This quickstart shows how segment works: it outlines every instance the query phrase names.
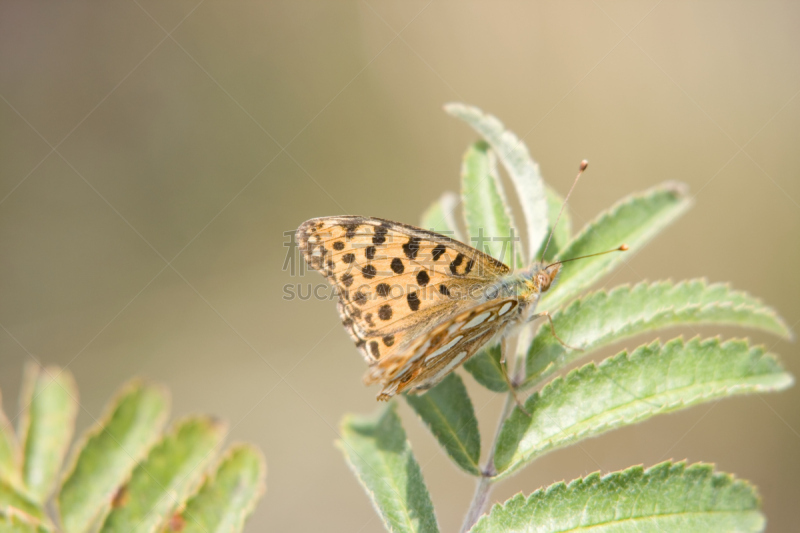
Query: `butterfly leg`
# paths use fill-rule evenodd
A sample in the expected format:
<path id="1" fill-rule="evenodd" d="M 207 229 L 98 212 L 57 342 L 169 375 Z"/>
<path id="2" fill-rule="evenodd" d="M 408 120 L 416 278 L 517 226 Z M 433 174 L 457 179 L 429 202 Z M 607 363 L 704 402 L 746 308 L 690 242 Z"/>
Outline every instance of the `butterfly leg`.
<path id="1" fill-rule="evenodd" d="M 548 319 L 552 335 L 560 344 L 566 348 L 578 351 L 583 351 L 583 349 L 579 347 L 569 345 L 562 340 L 556 333 L 553 321 L 549 311 L 545 311 L 531 316 L 531 321 L 541 317 L 545 317 Z"/>
<path id="2" fill-rule="evenodd" d="M 509 388 L 509 393 L 512 394 L 517 406 L 524 414 L 530 418 L 531 416 L 525 408 L 523 403 L 520 399 L 514 386 L 508 374 L 505 358 L 506 350 L 506 340 L 504 337 L 501 341 L 501 369 L 505 380 Z"/>

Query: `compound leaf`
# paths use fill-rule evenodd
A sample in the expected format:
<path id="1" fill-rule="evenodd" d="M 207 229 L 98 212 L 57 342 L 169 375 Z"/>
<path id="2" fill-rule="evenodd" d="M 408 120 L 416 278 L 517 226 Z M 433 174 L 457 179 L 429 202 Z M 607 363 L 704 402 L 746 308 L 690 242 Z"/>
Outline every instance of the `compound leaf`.
<path id="1" fill-rule="evenodd" d="M 203 477 L 205 468 L 223 437 L 225 425 L 206 417 L 188 418 L 179 423 L 152 448 L 146 459 L 135 468 L 129 480 L 119 489 L 112 502 L 111 510 L 100 529 L 100 533 L 147 533 L 164 524 L 183 503 L 191 491 Z"/>
<path id="2" fill-rule="evenodd" d="M 266 463 L 260 451 L 253 446 L 244 444 L 230 447 L 212 476 L 208 477 L 198 492 L 190 498 L 185 507 L 179 514 L 174 515 L 164 533 L 176 531 L 183 533 L 238 533 L 242 531 L 246 519 L 254 509 L 257 502 L 265 490 Z"/>
<path id="3" fill-rule="evenodd" d="M 424 482 L 420 468 L 413 454 L 394 404 L 390 404 L 375 416 L 365 417 L 349 415 L 344 418 L 341 427 L 341 439 L 336 444 L 342 451 L 348 463 L 366 491 L 388 531 L 402 533 L 439 532 L 429 494 Z"/>
<path id="4" fill-rule="evenodd" d="M 687 195 L 686 186 L 675 182 L 667 182 L 643 192 L 623 199 L 592 221 L 559 252 L 557 259 L 570 259 L 615 248 L 623 244 L 628 244 L 632 251 L 638 251 L 643 245 L 686 211 L 691 205 L 691 200 Z M 626 258 L 624 253 L 611 253 L 564 264 L 555 286 L 543 296 L 539 306 L 539 310 L 550 310 L 567 301 L 621 264 Z"/>
<path id="5" fill-rule="evenodd" d="M 662 345 L 658 342 L 639 347 L 631 354 L 623 352 L 598 364 L 591 363 L 549 383 L 539 392 L 532 394 L 524 404 L 529 416 L 516 409 L 504 424 L 500 434 L 494 460 L 500 476 L 506 476 L 548 452 L 613 429 L 639 422 L 658 414 L 674 411 L 722 397 L 740 394 L 781 390 L 793 384 L 793 378 L 780 365 L 775 358 L 761 347 L 752 347 L 744 340 L 733 340 L 723 343 L 716 339 L 701 340 L 696 338 L 686 342 L 679 338 Z"/>
<path id="6" fill-rule="evenodd" d="M 561 482 L 535 492 L 526 498 L 521 493 L 502 504 L 496 506 L 471 529 L 471 533 L 560 533 L 586 531 L 597 533 L 656 533 L 671 532 L 682 533 L 718 531 L 748 533 L 764 531 L 765 519 L 760 510 L 759 498 L 752 486 L 728 474 L 714 473 L 712 465 L 665 462 L 645 470 L 638 466 L 604 476 L 595 473 L 567 484 Z"/>
<path id="7" fill-rule="evenodd" d="M 573 361 L 609 344 L 647 331 L 685 324 L 699 325 L 714 324 L 749 327 L 764 330 L 786 338 L 791 336 L 788 327 L 774 311 L 746 293 L 734 290 L 724 284 L 709 284 L 704 280 L 693 280 L 677 283 L 666 281 L 618 287 L 609 292 L 599 291 L 591 294 L 554 313 L 553 320 L 557 334 L 565 343 L 583 349 L 581 351 L 569 349 L 555 339 L 548 324 L 540 327 L 528 352 L 526 369 L 527 373 L 526 384 L 531 385 Z"/>
<path id="8" fill-rule="evenodd" d="M 465 121 L 488 142 L 506 168 L 514 185 L 525 217 L 527 233 L 529 243 L 527 260 L 532 261 L 547 233 L 548 224 L 547 215 L 548 211 L 545 190 L 539 167 L 531 158 L 525 143 L 509 130 L 495 117 L 484 113 L 478 108 L 459 103 L 451 103 L 444 106 L 446 112 Z"/>
<path id="9" fill-rule="evenodd" d="M 28 494 L 37 501 L 43 502 L 51 492 L 55 484 L 73 435 L 78 406 L 78 391 L 71 373 L 58 367 L 41 368 L 35 364 L 30 364 L 26 370 L 26 376 L 21 401 L 24 411 L 21 420 L 20 434 L 22 455 L 22 477 Z"/>
<path id="10" fill-rule="evenodd" d="M 87 432 L 82 445 L 78 447 L 74 459 L 57 497 L 57 502 L 61 515 L 63 528 L 66 533 L 79 533 L 87 530 L 103 509 L 109 505 L 118 489 L 128 477 L 139 460 L 143 458 L 160 433 L 167 418 L 169 401 L 166 391 L 160 387 L 145 384 L 139 381 L 134 381 L 123 389 L 111 406 L 106 415 Z"/>
<path id="11" fill-rule="evenodd" d="M 462 167 L 462 193 L 466 225 L 469 236 L 468 244 L 511 266 L 522 266 L 523 262 L 518 244 L 518 236 L 499 176 L 495 154 L 485 142 L 479 141 L 469 148 L 464 157 Z"/>
<path id="12" fill-rule="evenodd" d="M 472 403 L 461 378 L 455 373 L 451 373 L 430 391 L 420 395 L 405 395 L 407 401 L 417 414 L 428 427 L 444 449 L 457 465 L 472 475 L 480 475 L 479 461 L 480 457 L 480 435 L 477 421 Z"/>

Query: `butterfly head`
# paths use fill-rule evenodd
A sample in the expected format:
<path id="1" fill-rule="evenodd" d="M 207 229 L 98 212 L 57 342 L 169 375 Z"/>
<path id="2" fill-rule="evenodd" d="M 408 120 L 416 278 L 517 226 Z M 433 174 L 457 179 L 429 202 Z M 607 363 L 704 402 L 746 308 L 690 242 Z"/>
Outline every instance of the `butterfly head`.
<path id="1" fill-rule="evenodd" d="M 545 293 L 554 284 L 561 269 L 561 263 L 554 263 L 534 270 L 529 284 L 531 289 L 539 293 Z"/>

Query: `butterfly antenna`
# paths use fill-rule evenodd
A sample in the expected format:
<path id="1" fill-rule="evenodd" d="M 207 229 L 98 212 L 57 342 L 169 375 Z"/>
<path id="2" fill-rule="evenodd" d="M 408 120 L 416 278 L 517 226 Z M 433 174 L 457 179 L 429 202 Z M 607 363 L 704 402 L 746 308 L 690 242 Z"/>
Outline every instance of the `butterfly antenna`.
<path id="1" fill-rule="evenodd" d="M 588 160 L 583 159 L 580 164 L 578 173 L 563 202 L 558 214 L 555 222 L 552 227 L 545 246 L 540 259 L 543 261 L 553 235 L 567 202 L 583 172 L 588 168 Z"/>
<path id="2" fill-rule="evenodd" d="M 562 264 L 564 263 L 581 259 L 589 258 L 610 253 L 620 251 L 625 251 L 629 250 L 628 244 L 623 244 L 618 247 L 613 249 L 600 252 L 583 256 L 576 257 L 551 263 L 548 267 L 558 264 Z"/>

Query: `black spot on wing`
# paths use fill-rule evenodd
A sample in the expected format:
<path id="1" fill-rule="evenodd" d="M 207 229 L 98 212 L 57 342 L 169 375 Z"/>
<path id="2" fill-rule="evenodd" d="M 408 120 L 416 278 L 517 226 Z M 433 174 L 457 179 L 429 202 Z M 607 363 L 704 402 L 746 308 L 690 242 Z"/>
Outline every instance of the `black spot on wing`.
<path id="1" fill-rule="evenodd" d="M 419 237 L 411 237 L 407 243 L 402 246 L 403 250 L 405 254 L 409 259 L 414 260 L 419 252 L 420 246 L 420 241 L 421 241 Z"/>
<path id="2" fill-rule="evenodd" d="M 379 296 L 384 297 L 388 296 L 391 290 L 391 288 L 388 284 L 384 283 L 380 283 L 375 288 L 376 292 Z"/>
<path id="3" fill-rule="evenodd" d="M 380 357 L 379 345 L 377 341 L 371 341 L 369 344 L 369 349 L 371 354 L 377 359 Z"/>
<path id="4" fill-rule="evenodd" d="M 345 230 L 345 236 L 347 240 L 351 240 L 356 234 L 358 228 L 358 224 L 346 224 L 342 226 Z"/>
<path id="5" fill-rule="evenodd" d="M 380 319 L 386 321 L 391 319 L 393 313 L 390 305 L 386 304 L 379 307 L 378 315 Z"/>
<path id="6" fill-rule="evenodd" d="M 372 265 L 370 264 L 366 264 L 362 269 L 362 273 L 363 277 L 367 279 L 371 279 L 375 277 L 377 273 L 377 272 L 376 268 Z"/>
<path id="7" fill-rule="evenodd" d="M 407 301 L 409 308 L 413 311 L 418 311 L 421 302 L 417 293 L 413 292 L 407 295 Z"/>
<path id="8" fill-rule="evenodd" d="M 469 273 L 472 269 L 474 265 L 474 260 L 472 259 L 470 259 L 467 263 L 465 267 L 464 272 L 465 275 Z"/>
<path id="9" fill-rule="evenodd" d="M 446 249 L 445 245 L 439 244 L 432 250 L 432 257 L 433 261 L 438 261 L 441 255 L 445 253 Z"/>
<path id="10" fill-rule="evenodd" d="M 380 226 L 374 227 L 374 234 L 372 240 L 373 244 L 382 244 L 386 242 L 386 235 L 388 232 L 387 228 Z"/>
<path id="11" fill-rule="evenodd" d="M 463 261 L 464 257 L 464 255 L 460 253 L 457 254 L 457 255 L 450 264 L 449 267 L 452 274 L 458 274 L 457 269 Z"/>
<path id="12" fill-rule="evenodd" d="M 391 267 L 392 271 L 396 274 L 402 274 L 404 271 L 404 265 L 401 259 L 396 257 L 392 260 L 391 265 Z"/>

